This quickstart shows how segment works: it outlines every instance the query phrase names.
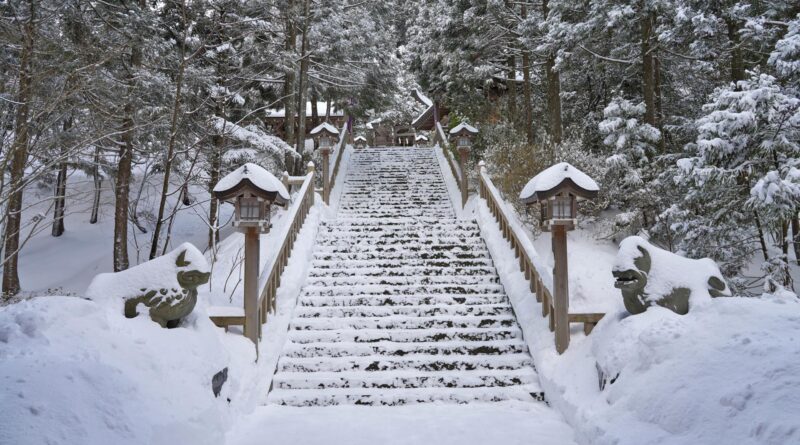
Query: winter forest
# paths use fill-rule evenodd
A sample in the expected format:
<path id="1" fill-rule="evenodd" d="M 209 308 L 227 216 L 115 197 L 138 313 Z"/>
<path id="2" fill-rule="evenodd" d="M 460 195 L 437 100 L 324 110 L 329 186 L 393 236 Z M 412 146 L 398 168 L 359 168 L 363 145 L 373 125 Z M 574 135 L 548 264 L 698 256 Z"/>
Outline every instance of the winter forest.
<path id="1" fill-rule="evenodd" d="M 0 411 L 11 410 L 0 444 L 71 443 L 247 444 L 257 437 L 305 443 L 378 443 L 480 443 L 524 443 L 532 435 L 552 444 L 604 444 L 797 443 L 800 425 L 779 413 L 796 413 L 800 403 L 798 356 L 800 269 L 800 2 L 787 0 L 0 0 L 0 378 Z M 682 318 L 659 306 L 628 318 L 618 295 L 638 278 L 618 278 L 619 258 L 638 249 L 649 259 L 641 281 L 678 286 L 648 269 L 666 255 L 686 264 L 709 265 L 729 300 L 711 309 L 696 305 Z M 289 204 L 269 207 L 257 262 L 259 326 L 248 339 L 244 232 L 238 229 L 240 207 L 220 202 L 221 179 L 255 163 Z M 569 233 L 569 280 L 554 278 L 556 248 L 541 210 L 520 198 L 531 178 L 564 161 L 594 179 L 600 191 L 577 204 L 576 231 Z M 94 307 L 94 302 L 148 289 L 149 280 L 165 280 L 164 301 L 191 295 L 202 314 L 145 323 L 134 305 Z M 556 282 L 570 288 L 564 330 L 574 343 L 567 352 L 553 350 Z M 34 369 L 50 370 L 13 390 L 41 403 L 13 410 L 11 382 Z M 100 420 L 83 423 L 39 414 L 84 398 L 74 415 Z M 469 152 L 457 150 L 453 131 L 475 129 Z M 339 411 L 280 411 L 279 406 L 348 405 Z M 318 133 L 330 128 L 337 141 L 329 162 Z M 419 419 L 420 438 L 406 436 L 408 425 L 397 419 Z M 684 280 L 702 273 L 700 266 L 686 266 Z M 37 437 L 24 435 L 26 425 L 41 426 Z M 380 131 L 389 131 L 390 144 L 376 143 Z M 360 404 L 385 405 L 368 412 L 353 409 Z M 522 405 L 487 408 L 508 398 Z M 117 347 L 144 357 L 139 365 Z M 693 397 L 712 390 L 702 407 Z M 702 282 L 703 295 L 717 296 Z M 698 356 L 684 362 L 687 348 Z"/>

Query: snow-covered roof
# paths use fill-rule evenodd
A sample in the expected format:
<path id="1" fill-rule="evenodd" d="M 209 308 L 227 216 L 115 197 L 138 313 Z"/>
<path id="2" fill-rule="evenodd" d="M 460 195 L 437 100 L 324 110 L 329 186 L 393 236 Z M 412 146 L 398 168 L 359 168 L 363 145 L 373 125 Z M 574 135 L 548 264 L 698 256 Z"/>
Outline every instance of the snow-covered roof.
<path id="1" fill-rule="evenodd" d="M 354 141 L 357 142 L 361 141 L 366 142 L 367 140 L 364 136 L 360 135 L 354 138 Z"/>
<path id="2" fill-rule="evenodd" d="M 380 118 L 376 118 L 378 119 L 375 119 L 366 123 L 366 127 L 369 129 L 373 129 L 373 125 L 376 124 L 378 124 L 382 122 L 382 119 Z"/>
<path id="3" fill-rule="evenodd" d="M 413 92 L 413 96 L 421 103 L 427 107 L 429 107 L 433 106 L 433 101 L 420 91 L 418 89 L 414 89 Z"/>
<path id="4" fill-rule="evenodd" d="M 418 134 L 415 138 L 416 141 L 424 140 L 422 141 L 428 141 L 428 137 L 424 135 L 420 134 Z"/>
<path id="5" fill-rule="evenodd" d="M 462 122 L 450 130 L 449 133 L 452 135 L 457 134 L 463 131 L 465 131 L 473 134 L 477 134 L 480 132 L 476 128 L 464 122 Z"/>
<path id="6" fill-rule="evenodd" d="M 336 135 L 338 135 L 339 131 L 336 127 L 331 124 L 327 122 L 324 122 L 319 125 L 310 131 L 310 134 L 313 135 L 321 133 L 324 130 Z"/>
<path id="7" fill-rule="evenodd" d="M 279 109 L 274 109 L 266 110 L 266 116 L 269 118 L 282 118 L 286 116 L 285 108 L 281 108 Z M 317 102 L 317 108 L 318 116 L 327 116 L 327 102 Z M 344 111 L 336 109 L 336 106 L 331 108 L 330 116 L 336 117 L 340 117 L 344 116 Z M 306 102 L 306 116 L 308 117 L 312 115 L 312 102 Z"/>
<path id="8" fill-rule="evenodd" d="M 579 197 L 586 198 L 593 198 L 599 190 L 597 183 L 588 175 L 566 162 L 561 162 L 550 167 L 544 170 L 532 178 L 526 185 L 519 196 L 521 200 L 527 203 L 545 199 L 555 194 L 560 186 L 564 186 L 569 187 L 571 192 Z"/>
<path id="9" fill-rule="evenodd" d="M 288 202 L 290 198 L 289 192 L 281 181 L 272 174 L 257 164 L 251 163 L 246 163 L 221 179 L 215 186 L 213 190 L 215 194 L 219 196 L 234 193 L 244 185 L 251 185 L 260 190 L 270 194 L 276 194 L 276 200 L 280 203 Z"/>

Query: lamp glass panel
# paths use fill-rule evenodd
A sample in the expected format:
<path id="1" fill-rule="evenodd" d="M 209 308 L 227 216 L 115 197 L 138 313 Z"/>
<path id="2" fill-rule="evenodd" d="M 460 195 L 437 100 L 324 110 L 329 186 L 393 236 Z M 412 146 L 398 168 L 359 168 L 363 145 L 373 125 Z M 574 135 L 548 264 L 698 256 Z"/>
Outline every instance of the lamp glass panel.
<path id="1" fill-rule="evenodd" d="M 458 146 L 463 146 L 468 147 L 471 145 L 469 137 L 464 136 L 459 137 Z"/>
<path id="2" fill-rule="evenodd" d="M 240 203 L 240 219 L 248 221 L 256 221 L 260 219 L 260 212 L 261 204 L 256 200 L 242 200 Z"/>
<path id="3" fill-rule="evenodd" d="M 554 198 L 553 207 L 553 219 L 571 219 L 575 217 L 572 214 L 571 196 L 558 196 Z"/>

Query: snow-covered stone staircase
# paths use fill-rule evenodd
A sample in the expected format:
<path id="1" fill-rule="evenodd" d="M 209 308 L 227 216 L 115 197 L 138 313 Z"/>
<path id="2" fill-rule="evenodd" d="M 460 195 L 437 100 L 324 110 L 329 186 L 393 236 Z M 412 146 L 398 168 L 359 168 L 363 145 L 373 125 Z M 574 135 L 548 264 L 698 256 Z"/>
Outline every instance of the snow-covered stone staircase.
<path id="1" fill-rule="evenodd" d="M 267 403 L 299 406 L 345 404 L 391 405 L 437 401 L 456 402 L 517 400 L 537 402 L 544 399 L 528 349 L 476 223 L 456 218 L 434 150 L 403 147 L 355 150 L 344 183 L 336 219 L 324 222 L 316 242 L 312 266 L 291 323 L 288 339 L 278 363 Z"/>

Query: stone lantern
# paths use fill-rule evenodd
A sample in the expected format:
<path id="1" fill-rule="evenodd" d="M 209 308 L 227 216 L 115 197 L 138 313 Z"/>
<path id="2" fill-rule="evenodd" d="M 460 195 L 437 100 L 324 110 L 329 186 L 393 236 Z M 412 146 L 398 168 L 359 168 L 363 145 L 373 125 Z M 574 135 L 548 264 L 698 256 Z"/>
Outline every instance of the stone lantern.
<path id="1" fill-rule="evenodd" d="M 540 205 L 542 230 L 552 232 L 552 247 L 554 255 L 553 286 L 556 349 L 560 353 L 567 349 L 569 342 L 569 316 L 567 242 L 566 232 L 575 228 L 577 224 L 577 200 L 595 198 L 600 188 L 592 178 L 566 162 L 562 162 L 545 169 L 530 180 L 520 194 L 520 198 L 527 206 Z"/>
<path id="2" fill-rule="evenodd" d="M 260 260 L 259 237 L 261 233 L 267 233 L 270 228 L 270 211 L 273 204 L 285 207 L 289 202 L 290 196 L 286 188 L 280 180 L 257 164 L 247 163 L 221 179 L 215 186 L 213 190 L 216 199 L 234 204 L 233 226 L 245 234 L 244 283 L 244 307 L 245 315 L 244 334 L 257 345 L 261 324 L 261 316 L 258 303 L 258 281 Z"/>
<path id="3" fill-rule="evenodd" d="M 356 148 L 361 149 L 365 148 L 367 141 L 367 139 L 362 135 L 360 135 L 355 137 L 354 141 Z"/>
<path id="4" fill-rule="evenodd" d="M 456 146 L 459 156 L 459 163 L 461 176 L 462 207 L 466 204 L 468 193 L 468 176 L 466 172 L 466 165 L 469 155 L 474 137 L 480 132 L 477 129 L 468 124 L 462 122 L 458 125 L 450 130 L 450 139 L 455 141 Z"/>
<path id="5" fill-rule="evenodd" d="M 322 155 L 323 195 L 323 199 L 326 204 L 329 204 L 330 186 L 329 156 L 333 147 L 338 140 L 339 130 L 328 122 L 324 122 L 311 130 L 310 134 L 317 140 L 319 149 Z"/>

